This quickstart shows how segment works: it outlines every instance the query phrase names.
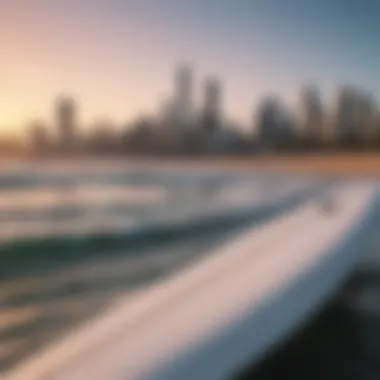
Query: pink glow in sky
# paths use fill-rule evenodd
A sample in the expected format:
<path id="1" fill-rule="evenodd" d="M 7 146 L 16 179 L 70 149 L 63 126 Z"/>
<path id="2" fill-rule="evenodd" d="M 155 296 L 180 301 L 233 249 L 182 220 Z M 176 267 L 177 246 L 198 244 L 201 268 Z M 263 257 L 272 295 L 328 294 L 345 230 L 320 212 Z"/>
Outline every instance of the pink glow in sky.
<path id="1" fill-rule="evenodd" d="M 282 7 L 279 1 L 258 2 L 254 8 L 242 2 L 211 1 L 207 2 L 162 0 L 153 1 L 43 0 L 14 0 L 0 6 L 0 133 L 18 133 L 24 130 L 27 122 L 36 118 L 51 121 L 53 102 L 57 94 L 66 93 L 75 96 L 80 106 L 82 125 L 89 125 L 97 118 L 106 116 L 118 123 L 125 123 L 141 112 L 157 112 L 162 99 L 171 94 L 173 69 L 178 62 L 190 62 L 194 68 L 196 94 L 199 99 L 202 81 L 209 74 L 220 76 L 223 82 L 225 113 L 247 125 L 252 117 L 253 108 L 261 96 L 269 92 L 278 92 L 288 104 L 295 104 L 300 86 L 306 81 L 316 80 L 324 93 L 329 92 L 335 85 L 353 78 L 370 85 L 374 83 L 371 77 L 375 68 L 365 66 L 370 57 L 357 55 L 349 61 L 347 49 L 338 54 L 335 49 L 315 36 L 319 24 L 310 22 L 300 26 L 299 21 L 310 16 L 293 14 L 295 9 L 302 12 L 302 6 L 292 9 Z M 321 28 L 328 29 L 327 19 L 321 10 Z M 366 68 L 361 76 L 356 73 L 358 64 Z M 307 30 L 306 25 L 316 30 Z"/>

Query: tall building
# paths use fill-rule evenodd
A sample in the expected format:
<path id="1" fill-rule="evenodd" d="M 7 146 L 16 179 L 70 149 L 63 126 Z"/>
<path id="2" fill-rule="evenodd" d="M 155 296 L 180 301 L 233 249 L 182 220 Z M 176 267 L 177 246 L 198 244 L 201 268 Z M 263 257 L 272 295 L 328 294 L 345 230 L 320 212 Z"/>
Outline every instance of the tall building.
<path id="1" fill-rule="evenodd" d="M 51 146 L 51 142 L 48 134 L 47 129 L 44 123 L 37 121 L 30 124 L 30 140 L 32 151 L 36 154 L 40 155 L 45 154 L 50 150 Z"/>
<path id="2" fill-rule="evenodd" d="M 174 92 L 174 98 L 172 102 L 171 111 L 171 120 L 176 128 L 187 127 L 192 123 L 193 113 L 193 76 L 192 69 L 186 65 L 182 65 L 177 68 L 175 75 Z"/>
<path id="3" fill-rule="evenodd" d="M 168 98 L 166 98 L 161 101 L 158 111 L 157 118 L 160 126 L 164 129 L 170 124 L 172 115 L 172 99 Z"/>
<path id="4" fill-rule="evenodd" d="M 207 133 L 213 133 L 220 129 L 222 121 L 222 107 L 221 103 L 222 97 L 221 90 L 222 92 L 220 81 L 216 78 L 209 78 L 205 81 L 204 88 L 204 99 L 202 115 L 202 126 L 203 130 Z"/>
<path id="5" fill-rule="evenodd" d="M 67 97 L 61 97 L 56 101 L 55 110 L 56 125 L 57 125 L 59 140 L 59 145 L 60 149 L 66 152 L 72 151 L 75 148 L 77 136 L 77 107 L 75 102 L 73 98 Z"/>
<path id="6" fill-rule="evenodd" d="M 357 140 L 359 133 L 357 122 L 358 96 L 356 89 L 346 86 L 339 89 L 337 100 L 335 130 L 337 139 L 340 141 L 351 142 Z"/>
<path id="7" fill-rule="evenodd" d="M 356 112 L 356 124 L 358 127 L 358 133 L 362 142 L 366 144 L 373 144 L 376 137 L 376 105 L 371 93 L 361 92 L 359 96 L 357 101 Z"/>
<path id="8" fill-rule="evenodd" d="M 280 144 L 282 139 L 284 135 L 284 132 L 287 127 L 286 116 L 283 109 L 281 105 L 277 99 L 272 97 L 268 97 L 264 99 L 259 107 L 257 118 L 257 131 L 258 141 L 261 147 L 265 149 L 269 149 L 276 148 Z"/>
<path id="9" fill-rule="evenodd" d="M 309 138 L 317 140 L 321 140 L 323 136 L 324 128 L 324 116 L 322 102 L 318 89 L 314 86 L 306 86 L 301 92 L 301 104 L 302 120 L 303 134 Z"/>
<path id="10" fill-rule="evenodd" d="M 182 65 L 177 68 L 175 76 L 175 88 L 176 92 L 175 96 L 177 100 L 181 103 L 188 105 L 191 103 L 192 97 L 193 86 L 192 81 L 192 69 L 188 66 Z"/>

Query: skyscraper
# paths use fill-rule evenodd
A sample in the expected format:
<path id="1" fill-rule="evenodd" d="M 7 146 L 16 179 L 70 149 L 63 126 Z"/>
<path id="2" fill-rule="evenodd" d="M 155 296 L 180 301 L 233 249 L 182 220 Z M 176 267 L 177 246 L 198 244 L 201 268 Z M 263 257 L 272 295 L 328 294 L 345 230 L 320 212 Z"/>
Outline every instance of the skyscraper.
<path id="1" fill-rule="evenodd" d="M 222 120 L 221 109 L 221 86 L 220 81 L 216 78 L 209 78 L 205 81 L 204 88 L 204 102 L 202 118 L 202 122 L 203 130 L 207 133 L 214 133 L 220 128 Z"/>
<path id="2" fill-rule="evenodd" d="M 75 148 L 77 135 L 77 107 L 75 102 L 73 98 L 67 97 L 62 97 L 56 100 L 55 111 L 56 123 L 58 131 L 60 149 L 66 152 L 72 151 Z"/>
<path id="3" fill-rule="evenodd" d="M 272 97 L 266 97 L 262 102 L 259 108 L 258 115 L 257 123 L 258 131 L 258 140 L 260 144 L 261 148 L 267 149 L 271 149 L 275 148 L 281 143 L 284 136 L 285 129 L 287 128 L 287 119 L 284 111 L 280 103 L 276 98 Z"/>
<path id="4" fill-rule="evenodd" d="M 371 145 L 375 142 L 376 134 L 376 105 L 371 93 L 361 92 L 358 97 L 355 116 L 356 118 L 356 124 L 358 129 L 358 133 L 362 142 L 366 145 Z"/>
<path id="5" fill-rule="evenodd" d="M 47 129 L 44 123 L 39 121 L 34 121 L 30 126 L 30 139 L 31 147 L 34 153 L 39 155 L 48 153 L 47 152 L 51 149 L 49 136 L 47 130 Z"/>
<path id="6" fill-rule="evenodd" d="M 358 136 L 358 126 L 356 122 L 357 120 L 357 112 L 358 98 L 356 89 L 346 86 L 339 89 L 337 100 L 336 119 L 336 133 L 338 140 L 343 141 L 350 144 L 356 140 Z"/>
<path id="7" fill-rule="evenodd" d="M 310 85 L 303 88 L 301 92 L 301 101 L 302 123 L 303 131 L 306 137 L 313 140 L 321 140 L 323 136 L 324 119 L 323 108 L 321 98 L 318 89 L 314 86 Z"/>
<path id="8" fill-rule="evenodd" d="M 172 103 L 172 119 L 174 124 L 176 124 L 176 127 L 185 127 L 191 124 L 193 115 L 193 76 L 192 71 L 190 67 L 186 65 L 180 65 L 177 69 L 175 74 L 174 93 L 174 99 Z"/>
<path id="9" fill-rule="evenodd" d="M 176 97 L 181 103 L 187 104 L 191 102 L 192 94 L 192 72 L 189 66 L 182 65 L 178 67 L 176 73 L 175 77 Z"/>

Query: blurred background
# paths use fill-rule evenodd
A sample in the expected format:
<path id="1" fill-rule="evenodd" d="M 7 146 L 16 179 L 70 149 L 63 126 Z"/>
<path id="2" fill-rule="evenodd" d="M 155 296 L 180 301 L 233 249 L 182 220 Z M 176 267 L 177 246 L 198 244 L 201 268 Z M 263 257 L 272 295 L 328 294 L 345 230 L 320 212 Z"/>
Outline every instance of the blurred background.
<path id="1" fill-rule="evenodd" d="M 273 151 L 373 150 L 379 147 L 378 70 L 378 4 L 373 0 L 363 5 L 355 1 L 322 1 L 315 3 L 293 0 L 283 3 L 275 0 L 250 2 L 240 1 L 182 1 L 164 0 L 155 2 L 135 1 L 54 1 L 34 0 L 27 3 L 2 1 L 0 19 L 2 27 L 0 42 L 2 49 L 1 72 L 1 151 L 5 154 L 26 149 L 36 155 L 95 155 L 164 154 L 254 153 Z"/>
<path id="2" fill-rule="evenodd" d="M 70 329 L 132 292 L 159 280 L 201 258 L 237 234 L 243 226 L 256 224 L 280 214 L 314 191 L 321 177 L 329 187 L 330 175 L 370 176 L 376 179 L 380 169 L 380 44 L 380 4 L 375 0 L 321 0 L 317 2 L 301 0 L 155 0 L 66 0 L 42 0 L 14 1 L 0 0 L 0 375 Z M 324 367 L 316 378 L 369 379 L 380 377 L 377 346 L 362 344 L 358 350 L 346 351 L 348 340 L 380 331 L 379 313 L 353 318 L 351 305 L 334 300 L 302 337 L 246 376 L 279 377 L 266 368 L 280 368 L 286 356 L 292 378 L 310 378 L 313 367 Z M 378 288 L 378 272 L 353 281 L 361 287 Z M 344 332 L 321 335 L 321 331 L 335 331 L 345 322 L 355 320 Z M 253 175 L 249 180 L 239 175 L 248 171 Z M 376 244 L 368 250 L 371 255 L 378 249 Z M 347 372 L 347 359 L 355 368 Z M 307 351 L 304 347 L 318 347 L 318 351 Z M 259 218 L 258 207 L 267 207 Z M 338 347 L 331 353 L 326 347 Z M 273 170 L 283 173 L 273 177 Z"/>

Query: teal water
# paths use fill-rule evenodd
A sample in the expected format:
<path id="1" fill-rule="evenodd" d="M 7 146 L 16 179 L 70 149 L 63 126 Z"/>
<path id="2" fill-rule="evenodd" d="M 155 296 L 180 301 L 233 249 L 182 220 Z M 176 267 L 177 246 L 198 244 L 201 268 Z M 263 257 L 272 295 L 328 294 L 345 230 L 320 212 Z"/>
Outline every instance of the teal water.
<path id="1" fill-rule="evenodd" d="M 97 167 L 82 165 L 51 166 L 15 167 L 0 171 L 0 373 L 12 367 L 89 318 L 99 313 L 121 297 L 125 297 L 141 287 L 146 286 L 174 273 L 208 254 L 240 232 L 244 226 L 274 217 L 282 210 L 294 207 L 304 195 L 316 187 L 314 181 L 258 175 L 246 176 L 222 173 L 208 173 L 200 171 L 167 170 L 119 165 Z"/>

